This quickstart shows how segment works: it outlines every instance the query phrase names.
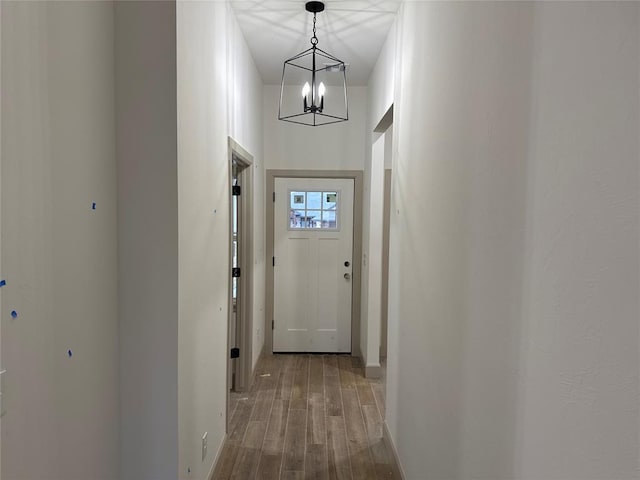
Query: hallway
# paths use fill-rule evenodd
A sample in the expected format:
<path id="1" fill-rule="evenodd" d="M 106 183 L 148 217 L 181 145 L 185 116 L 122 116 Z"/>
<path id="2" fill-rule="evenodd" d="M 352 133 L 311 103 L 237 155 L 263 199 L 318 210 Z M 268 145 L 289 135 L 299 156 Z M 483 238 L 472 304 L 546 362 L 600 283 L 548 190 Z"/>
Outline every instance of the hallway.
<path id="1" fill-rule="evenodd" d="M 227 442 L 222 452 L 213 478 L 217 480 L 238 479 L 300 480 L 305 479 L 400 479 L 391 453 L 382 439 L 382 420 L 384 413 L 384 386 L 380 381 L 364 378 L 360 361 L 356 357 L 331 355 L 265 355 L 258 361 L 255 385 L 248 394 L 232 394 L 230 405 L 231 420 Z"/>

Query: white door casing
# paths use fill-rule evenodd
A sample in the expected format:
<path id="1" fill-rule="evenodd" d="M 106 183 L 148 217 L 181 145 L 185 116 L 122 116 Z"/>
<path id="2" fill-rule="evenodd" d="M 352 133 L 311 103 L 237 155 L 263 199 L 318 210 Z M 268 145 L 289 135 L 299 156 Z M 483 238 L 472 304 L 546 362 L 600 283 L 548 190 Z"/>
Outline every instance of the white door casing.
<path id="1" fill-rule="evenodd" d="M 275 178 L 274 244 L 274 317 L 273 352 L 351 352 L 351 324 L 353 249 L 353 219 L 354 179 L 288 178 L 279 178 Z"/>

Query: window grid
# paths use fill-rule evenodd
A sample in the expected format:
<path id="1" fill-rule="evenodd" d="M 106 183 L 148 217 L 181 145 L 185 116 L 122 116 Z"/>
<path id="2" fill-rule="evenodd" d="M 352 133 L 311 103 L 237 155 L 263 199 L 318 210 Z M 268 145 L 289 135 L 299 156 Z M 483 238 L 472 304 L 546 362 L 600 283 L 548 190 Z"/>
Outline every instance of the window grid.
<path id="1" fill-rule="evenodd" d="M 291 190 L 289 193 L 289 224 L 288 228 L 291 230 L 339 230 L 338 220 L 339 202 L 339 191 L 309 191 Z"/>

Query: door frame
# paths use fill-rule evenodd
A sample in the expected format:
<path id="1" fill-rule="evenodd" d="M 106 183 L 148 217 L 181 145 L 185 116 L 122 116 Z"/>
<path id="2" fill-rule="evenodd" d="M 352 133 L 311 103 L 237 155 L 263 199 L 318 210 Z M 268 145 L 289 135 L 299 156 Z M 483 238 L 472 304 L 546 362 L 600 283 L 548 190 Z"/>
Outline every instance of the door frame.
<path id="1" fill-rule="evenodd" d="M 229 172 L 228 176 L 229 194 L 229 265 L 228 280 L 229 284 L 228 303 L 227 348 L 227 409 L 229 404 L 228 398 L 231 385 L 232 365 L 230 355 L 231 347 L 229 337 L 233 315 L 233 299 L 231 267 L 231 263 L 233 256 L 233 232 L 232 225 L 233 207 L 231 199 L 231 188 L 233 176 L 233 160 L 243 167 L 239 173 L 240 183 L 242 188 L 238 206 L 241 212 L 240 225 L 239 249 L 242 253 L 239 265 L 241 269 L 240 284 L 240 304 L 238 308 L 240 316 L 236 323 L 236 327 L 239 332 L 236 336 L 239 340 L 240 354 L 236 371 L 236 391 L 247 391 L 251 387 L 252 373 L 252 343 L 253 321 L 253 178 L 253 156 L 232 138 L 228 136 L 228 160 Z M 227 411 L 227 431 L 230 418 Z"/>
<path id="2" fill-rule="evenodd" d="M 265 339 L 264 352 L 272 355 L 273 349 L 274 291 L 274 270 L 273 266 L 274 250 L 274 220 L 275 178 L 309 178 L 332 179 L 352 179 L 354 183 L 353 244 L 352 296 L 351 317 L 351 355 L 362 358 L 360 347 L 361 278 L 362 262 L 362 219 L 363 171 L 359 170 L 290 170 L 272 169 L 265 172 L 266 183 L 265 194 L 266 217 L 265 222 L 266 240 L 265 299 Z M 268 261 L 268 257 L 272 257 L 271 266 Z"/>

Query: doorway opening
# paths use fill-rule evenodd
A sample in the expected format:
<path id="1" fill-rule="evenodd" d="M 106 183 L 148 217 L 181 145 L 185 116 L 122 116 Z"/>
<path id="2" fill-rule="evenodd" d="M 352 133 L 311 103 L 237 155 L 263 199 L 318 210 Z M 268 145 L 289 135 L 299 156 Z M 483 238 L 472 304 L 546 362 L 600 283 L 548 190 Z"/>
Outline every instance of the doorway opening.
<path id="1" fill-rule="evenodd" d="M 230 269 L 229 284 L 228 357 L 227 380 L 228 392 L 245 392 L 251 387 L 252 342 L 253 306 L 253 197 L 253 156 L 231 138 L 229 138 L 230 186 Z M 229 412 L 227 412 L 227 427 L 229 422 Z"/>

